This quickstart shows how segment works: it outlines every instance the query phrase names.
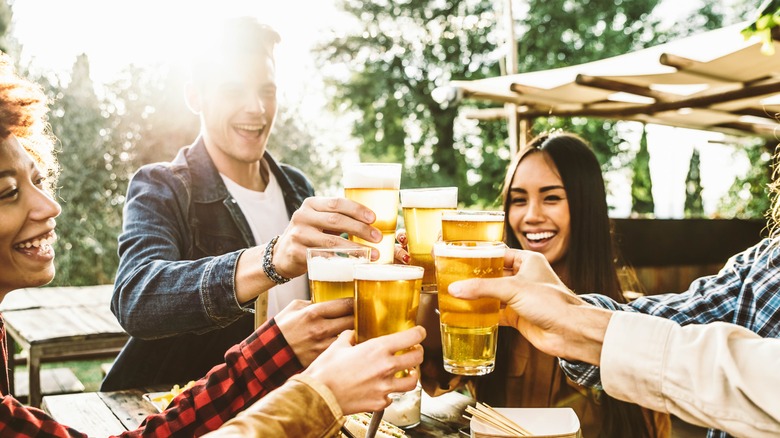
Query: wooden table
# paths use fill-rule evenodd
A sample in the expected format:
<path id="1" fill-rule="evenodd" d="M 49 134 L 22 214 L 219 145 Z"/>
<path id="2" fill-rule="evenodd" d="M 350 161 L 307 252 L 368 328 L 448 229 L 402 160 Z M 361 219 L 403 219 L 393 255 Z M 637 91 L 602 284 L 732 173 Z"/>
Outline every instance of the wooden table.
<path id="1" fill-rule="evenodd" d="M 84 393 L 47 396 L 43 398 L 43 409 L 56 420 L 87 434 L 91 437 L 105 437 L 136 429 L 146 416 L 157 412 L 154 406 L 142 398 L 143 393 L 167 390 L 159 388 L 148 388 L 124 391 Z M 432 398 L 423 393 L 421 424 L 406 431 L 408 436 L 412 438 L 442 437 L 449 438 L 464 438 L 468 436 L 460 433 L 459 429 L 465 428 L 469 423 L 461 417 L 467 404 L 473 403 L 472 399 L 457 393 L 449 393 L 439 397 Z"/>
<path id="2" fill-rule="evenodd" d="M 48 362 L 114 356 L 121 350 L 128 338 L 109 308 L 113 286 L 108 284 L 98 286 L 33 288 L 15 290 L 8 294 L 0 306 L 8 336 L 8 350 L 14 352 L 16 343 L 26 352 L 29 378 L 29 405 L 39 407 L 41 402 L 40 368 L 42 362 Z M 14 376 L 15 360 L 9 360 L 9 375 Z M 14 381 L 10 378 L 10 392 L 14 393 Z"/>

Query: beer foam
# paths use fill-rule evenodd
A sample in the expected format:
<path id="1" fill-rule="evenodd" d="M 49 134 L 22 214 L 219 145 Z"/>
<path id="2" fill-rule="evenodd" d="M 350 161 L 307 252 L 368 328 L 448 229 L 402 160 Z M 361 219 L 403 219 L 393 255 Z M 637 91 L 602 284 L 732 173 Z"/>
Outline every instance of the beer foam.
<path id="1" fill-rule="evenodd" d="M 393 189 L 400 189 L 401 165 L 396 163 L 361 163 L 346 165 L 343 169 L 343 184 L 345 188 Z"/>
<path id="2" fill-rule="evenodd" d="M 422 279 L 424 273 L 424 269 L 420 267 L 403 265 L 381 264 L 370 264 L 366 265 L 356 265 L 354 268 L 354 278 L 358 280 L 383 281 L 390 281 L 413 280 Z"/>
<path id="3" fill-rule="evenodd" d="M 438 242 L 434 244 L 434 256 L 457 258 L 495 258 L 499 257 L 503 258 L 506 251 L 506 245 L 502 244 L 494 244 L 490 243 L 478 244 L 474 246 L 470 246 L 460 245 L 443 242 Z"/>
<path id="4" fill-rule="evenodd" d="M 442 218 L 443 221 L 453 221 L 476 222 L 504 222 L 504 216 L 503 212 L 497 211 L 457 211 L 455 212 L 447 212 L 443 213 Z"/>
<path id="5" fill-rule="evenodd" d="M 402 207 L 407 208 L 457 208 L 457 187 L 444 187 L 442 188 L 416 189 L 409 189 L 401 190 L 400 193 Z"/>
<path id="6" fill-rule="evenodd" d="M 309 259 L 307 263 L 308 269 L 308 279 L 318 281 L 343 282 L 348 282 L 353 280 L 353 276 L 354 266 L 361 263 L 365 264 L 370 261 L 365 258 L 343 257 L 325 257 L 317 256 Z"/>

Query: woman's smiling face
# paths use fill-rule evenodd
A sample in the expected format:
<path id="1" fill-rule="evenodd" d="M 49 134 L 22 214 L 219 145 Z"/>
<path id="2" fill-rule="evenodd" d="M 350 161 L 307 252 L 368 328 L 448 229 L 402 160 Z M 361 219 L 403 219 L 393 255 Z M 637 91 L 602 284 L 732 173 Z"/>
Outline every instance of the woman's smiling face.
<path id="1" fill-rule="evenodd" d="M 55 218 L 62 212 L 59 205 L 44 188 L 44 178 L 31 157 L 21 146 L 15 136 L 11 135 L 0 142 L 0 298 L 8 292 L 15 289 L 43 285 L 51 281 L 54 275 L 54 252 L 51 245 L 56 240 L 55 227 Z"/>
<path id="2" fill-rule="evenodd" d="M 507 219 L 522 248 L 542 253 L 554 269 L 563 260 L 568 252 L 571 231 L 569 206 L 562 180 L 554 164 L 543 151 L 527 154 L 520 162 L 513 177 L 509 192 L 509 206 Z"/>

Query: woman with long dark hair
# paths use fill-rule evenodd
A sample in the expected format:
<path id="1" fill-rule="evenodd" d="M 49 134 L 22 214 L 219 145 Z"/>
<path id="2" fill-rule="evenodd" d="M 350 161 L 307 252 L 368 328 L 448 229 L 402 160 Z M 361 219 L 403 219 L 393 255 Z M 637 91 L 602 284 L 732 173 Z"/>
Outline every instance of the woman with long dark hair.
<path id="1" fill-rule="evenodd" d="M 625 302 L 616 268 L 617 252 L 613 244 L 604 183 L 599 163 L 588 144 L 578 136 L 566 133 L 539 135 L 514 159 L 508 170 L 502 195 L 505 214 L 505 239 L 508 246 L 542 253 L 564 283 L 576 293 L 600 292 L 619 302 Z M 575 409 L 581 422 L 584 437 L 669 437 L 671 426 L 669 416 L 642 409 L 638 406 L 613 399 L 603 392 L 581 387 L 567 380 L 556 359 L 537 350 L 513 329 L 501 327 L 495 373 L 472 380 L 471 385 L 477 398 L 495 406 L 569 406 Z"/>

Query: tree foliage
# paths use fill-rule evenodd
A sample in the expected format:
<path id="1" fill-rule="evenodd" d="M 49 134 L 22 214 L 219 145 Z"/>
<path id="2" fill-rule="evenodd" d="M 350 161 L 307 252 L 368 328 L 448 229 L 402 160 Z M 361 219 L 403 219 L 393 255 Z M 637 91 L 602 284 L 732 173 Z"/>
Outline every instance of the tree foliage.
<path id="1" fill-rule="evenodd" d="M 649 159 L 650 159 L 647 142 L 647 132 L 644 126 L 640 142 L 640 146 L 635 158 L 635 163 L 633 167 L 634 172 L 632 180 L 632 213 L 640 215 L 654 215 L 654 202 L 652 192 L 652 182 L 650 174 Z"/>
<path id="2" fill-rule="evenodd" d="M 63 210 L 58 222 L 58 240 L 57 275 L 54 284 L 61 285 L 103 284 L 112 282 L 117 261 L 116 248 L 116 237 L 121 226 L 121 194 L 117 172 L 123 172 L 116 167 L 113 145 L 105 135 L 105 118 L 101 112 L 100 103 L 89 75 L 89 62 L 84 54 L 75 61 L 70 83 L 66 87 L 54 82 L 48 85 L 54 101 L 49 121 L 53 131 L 60 141 L 59 159 L 61 170 L 57 195 Z"/>
<path id="3" fill-rule="evenodd" d="M 760 7 L 755 20 L 742 31 L 745 38 L 758 37 L 763 43 L 761 51 L 768 55 L 774 55 L 774 50 L 773 39 L 778 36 L 777 27 L 780 26 L 780 0 L 765 0 Z"/>
<path id="4" fill-rule="evenodd" d="M 9 54 L 11 45 L 8 41 L 7 38 L 13 19 L 12 9 L 6 0 L 0 0 L 0 51 Z"/>
<path id="5" fill-rule="evenodd" d="M 704 216 L 704 211 L 702 199 L 701 173 L 700 168 L 700 156 L 698 148 L 694 147 L 691 157 L 685 184 L 685 189 L 686 193 L 684 207 L 684 213 L 686 218 L 695 218 Z"/>
<path id="6" fill-rule="evenodd" d="M 317 48 L 323 63 L 343 65 L 350 73 L 347 78 L 331 77 L 328 83 L 333 91 L 336 111 L 356 111 L 360 114 L 353 130 L 362 143 L 359 151 L 362 161 L 388 161 L 404 163 L 403 187 L 456 185 L 461 188 L 461 199 L 473 199 L 487 196 L 470 183 L 469 177 L 480 179 L 483 175 L 477 169 L 502 175 L 505 164 L 495 165 L 496 148 L 507 148 L 502 145 L 457 141 L 453 123 L 457 116 L 457 108 L 442 108 L 431 96 L 431 91 L 453 79 L 476 79 L 499 74 L 495 27 L 497 18 L 491 1 L 484 0 L 448 1 L 376 1 L 346 0 L 340 5 L 362 23 L 360 30 L 352 34 L 337 36 Z"/>
<path id="7" fill-rule="evenodd" d="M 721 199 L 717 210 L 721 216 L 748 219 L 762 218 L 768 213 L 770 206 L 769 185 L 774 165 L 772 158 L 772 151 L 776 151 L 774 147 L 769 147 L 759 140 L 738 145 L 737 153 L 746 155 L 751 165 L 746 174 L 736 178 L 726 195 Z M 770 142 L 773 146 L 774 142 Z"/>
<path id="8" fill-rule="evenodd" d="M 330 84 L 338 111 L 356 111 L 360 115 L 352 133 L 361 141 L 360 155 L 363 160 L 404 162 L 403 186 L 458 185 L 461 189 L 460 200 L 468 205 L 494 203 L 503 180 L 509 157 L 504 123 L 469 124 L 458 118 L 454 107 L 443 108 L 430 97 L 433 89 L 455 79 L 476 79 L 499 75 L 505 31 L 500 28 L 501 11 L 494 8 L 497 2 L 477 0 L 376 0 L 370 1 L 342 0 L 341 7 L 361 23 L 355 32 L 333 37 L 318 48 L 322 64 L 341 65 L 348 76 L 332 75 Z M 530 0 L 516 23 L 519 39 L 519 71 L 534 71 L 581 63 L 619 54 L 662 41 L 664 36 L 654 31 L 657 21 L 650 15 L 659 0 L 625 1 L 615 0 L 566 1 Z M 592 142 L 601 162 L 617 168 L 631 160 L 630 149 L 614 128 L 616 122 L 584 119 L 538 119 L 534 125 L 534 132 L 560 127 L 578 133 Z"/>

